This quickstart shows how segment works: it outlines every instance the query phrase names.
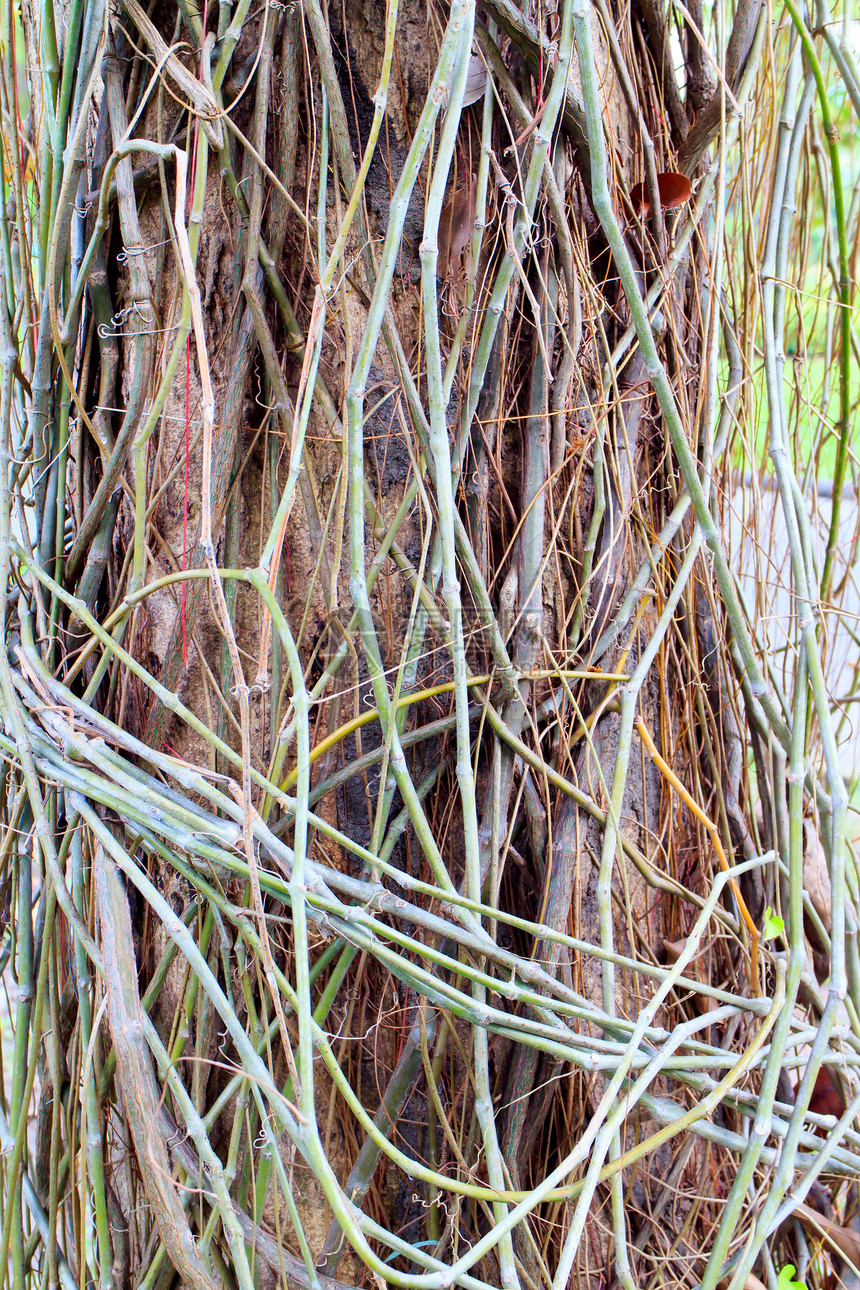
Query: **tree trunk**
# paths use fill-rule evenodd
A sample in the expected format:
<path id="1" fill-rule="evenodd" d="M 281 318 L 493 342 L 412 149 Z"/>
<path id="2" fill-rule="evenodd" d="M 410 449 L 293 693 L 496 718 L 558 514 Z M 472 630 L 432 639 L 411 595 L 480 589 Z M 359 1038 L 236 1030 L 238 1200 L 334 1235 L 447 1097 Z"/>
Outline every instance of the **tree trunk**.
<path id="1" fill-rule="evenodd" d="M 769 1234 L 756 1189 L 773 1181 L 776 1207 L 795 1175 L 773 1173 L 788 1101 L 789 1031 L 819 1037 L 799 1099 L 799 1129 L 845 988 L 840 923 L 812 932 L 832 1006 L 807 972 L 808 1014 L 794 1011 L 806 943 L 798 893 L 776 866 L 775 849 L 798 872 L 796 819 L 817 802 L 835 888 L 844 895 L 839 784 L 804 752 L 807 676 L 817 647 L 792 676 L 804 708 L 782 709 L 740 606 L 718 526 L 718 484 L 757 330 L 734 337 L 723 252 L 723 172 L 752 93 L 774 92 L 758 69 L 772 20 L 759 0 L 740 5 L 723 39 L 703 9 L 563 0 L 520 10 L 506 0 L 343 4 L 85 6 L 73 0 L 64 16 L 24 2 L 21 21 L 33 95 L 11 145 L 6 258 L 3 569 L 8 830 L 19 910 L 15 964 L 37 1080 L 38 1140 L 29 1147 L 17 1105 L 5 1126 L 20 1145 L 9 1171 L 7 1238 L 16 1287 L 43 1265 L 50 1283 L 145 1286 L 505 1286 L 743 1284 Z M 792 966 L 760 932 L 781 907 Z M 816 1143 L 809 1120 L 790 1160 L 808 1170 Z M 27 884 L 31 850 L 41 876 L 34 934 Z M 852 1173 L 854 1145 L 842 1139 L 834 1176 Z"/>

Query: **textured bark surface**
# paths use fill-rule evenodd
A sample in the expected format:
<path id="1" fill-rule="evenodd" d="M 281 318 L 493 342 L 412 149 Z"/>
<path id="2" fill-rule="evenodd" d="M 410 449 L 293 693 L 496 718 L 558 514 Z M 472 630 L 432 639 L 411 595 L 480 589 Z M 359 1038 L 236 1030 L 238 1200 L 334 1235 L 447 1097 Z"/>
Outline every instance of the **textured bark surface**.
<path id="1" fill-rule="evenodd" d="M 5 727 L 2 862 L 14 855 L 19 1002 L 15 1097 L 38 1099 L 38 1136 L 31 1163 L 18 1110 L 8 1119 L 10 1197 L 32 1195 L 43 1260 L 15 1198 L 4 1221 L 15 1290 L 43 1271 L 48 1283 L 265 1287 L 547 1290 L 720 1283 L 738 1252 L 741 1284 L 772 1230 L 760 1217 L 785 1144 L 789 1068 L 818 1025 L 852 1048 L 838 950 L 827 1004 L 808 974 L 796 1009 L 804 926 L 760 942 L 766 909 L 788 912 L 789 892 L 775 855 L 798 857 L 797 812 L 822 812 L 807 830 L 808 913 L 822 980 L 840 873 L 824 884 L 835 788 L 813 764 L 805 706 L 792 714 L 751 676 L 753 654 L 714 525 L 722 463 L 759 357 L 760 318 L 746 319 L 745 351 L 721 339 L 730 311 L 775 282 L 726 284 L 708 150 L 750 129 L 764 158 L 774 142 L 746 106 L 771 22 L 759 0 L 740 5 L 720 45 L 702 8 L 586 4 L 400 0 L 320 4 L 70 6 L 53 17 L 24 0 L 20 36 L 31 67 L 32 216 L 22 216 L 22 148 L 10 152 L 9 209 L 29 238 L 0 246 L 3 274 L 38 263 L 38 287 L 2 315 L 4 427 L 0 543 L 8 648 L 0 664 Z M 657 201 L 666 172 L 690 195 L 670 212 Z M 854 1177 L 854 1143 L 843 1136 L 831 1177 Z M 810 1120 L 791 1149 L 808 1169 L 818 1142 Z M 32 883 L 18 834 L 39 853 L 39 883 Z M 783 942 L 793 953 L 786 1011 Z M 846 1206 L 836 1181 L 824 1207 Z"/>

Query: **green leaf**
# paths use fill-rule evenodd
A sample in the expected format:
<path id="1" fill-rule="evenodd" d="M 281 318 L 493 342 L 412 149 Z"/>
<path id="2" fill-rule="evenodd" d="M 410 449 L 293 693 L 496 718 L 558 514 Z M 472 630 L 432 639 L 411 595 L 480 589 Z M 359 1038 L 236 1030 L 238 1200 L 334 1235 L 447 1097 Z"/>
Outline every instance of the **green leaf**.
<path id="1" fill-rule="evenodd" d="M 772 907 L 768 906 L 765 911 L 764 918 L 764 923 L 763 940 L 768 941 L 775 938 L 783 933 L 785 929 L 784 920 L 776 914 Z M 785 1290 L 781 1284 L 780 1290 Z"/>
<path id="2" fill-rule="evenodd" d="M 805 1283 L 794 1280 L 795 1266 L 790 1264 L 783 1267 L 778 1276 L 778 1290 L 806 1290 Z M 781 924 L 783 920 L 775 920 Z"/>

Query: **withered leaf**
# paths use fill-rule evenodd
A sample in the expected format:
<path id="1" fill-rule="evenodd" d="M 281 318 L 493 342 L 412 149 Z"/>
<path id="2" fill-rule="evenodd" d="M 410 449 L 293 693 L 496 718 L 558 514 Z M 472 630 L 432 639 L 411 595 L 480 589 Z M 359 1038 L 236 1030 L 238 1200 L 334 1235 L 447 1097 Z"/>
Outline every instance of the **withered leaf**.
<path id="1" fill-rule="evenodd" d="M 834 1247 L 856 1267 L 860 1267 L 860 1235 L 853 1230 L 830 1220 L 804 1203 L 799 1203 L 792 1212 L 800 1219 L 811 1234 L 820 1238 L 824 1233 L 824 1242 Z"/>
<path id="2" fill-rule="evenodd" d="M 691 184 L 686 176 L 676 172 L 663 172 L 656 175 L 661 208 L 665 210 L 674 209 L 684 204 L 691 197 Z M 647 185 L 643 182 L 634 186 L 630 194 L 632 206 L 641 214 L 646 215 L 650 210 L 650 200 L 648 194 Z"/>
<path id="3" fill-rule="evenodd" d="M 480 100 L 483 96 L 487 85 L 488 75 L 486 64 L 473 43 L 463 102 L 463 109 L 467 108 Z M 443 106 L 447 108 L 450 91 L 450 83 L 444 92 Z"/>
<path id="4" fill-rule="evenodd" d="M 831 922 L 832 895 L 830 878 L 825 853 L 817 830 L 812 820 L 807 820 L 804 825 L 803 885 L 809 896 L 813 907 L 821 919 L 826 929 L 830 930 Z"/>
<path id="5" fill-rule="evenodd" d="M 438 249 L 437 278 L 448 277 L 469 244 L 475 227 L 476 209 L 477 175 L 472 174 L 469 184 L 457 189 L 443 209 L 440 218 L 438 234 Z"/>

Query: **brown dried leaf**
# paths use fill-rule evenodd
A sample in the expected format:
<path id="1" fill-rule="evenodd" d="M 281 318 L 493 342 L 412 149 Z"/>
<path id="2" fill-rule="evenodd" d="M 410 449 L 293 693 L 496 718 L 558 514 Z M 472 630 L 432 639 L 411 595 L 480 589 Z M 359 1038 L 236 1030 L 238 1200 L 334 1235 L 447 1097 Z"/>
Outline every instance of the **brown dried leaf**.
<path id="1" fill-rule="evenodd" d="M 662 172 L 657 175 L 657 184 L 662 210 L 672 210 L 682 205 L 691 197 L 691 185 L 687 176 L 674 172 Z M 645 215 L 650 211 L 650 201 L 645 182 L 635 185 L 631 192 L 631 202 L 640 214 Z"/>
<path id="2" fill-rule="evenodd" d="M 487 85 L 488 75 L 486 64 L 473 43 L 463 102 L 463 109 L 467 108 L 477 102 L 484 94 Z M 443 106 L 447 108 L 450 91 L 450 83 L 444 91 Z"/>
<path id="3" fill-rule="evenodd" d="M 808 1110 L 821 1115 L 829 1115 L 839 1118 L 845 1113 L 846 1108 L 845 1103 L 827 1068 L 823 1065 L 818 1071 Z"/>
<path id="4" fill-rule="evenodd" d="M 477 176 L 473 174 L 469 185 L 456 190 L 442 211 L 440 218 L 438 237 L 438 246 L 437 277 L 448 277 L 469 244 L 475 227 L 476 206 Z"/>
<path id="5" fill-rule="evenodd" d="M 677 962 L 685 948 L 687 943 L 687 937 L 673 942 L 665 939 L 663 943 L 665 957 L 667 964 L 673 964 Z M 716 999 L 707 995 L 696 995 L 703 1012 L 714 1011 L 718 1006 Z M 702 980 L 701 972 L 695 959 L 686 969 L 685 975 L 689 978 Z"/>
<path id="6" fill-rule="evenodd" d="M 485 92 L 488 78 L 488 72 L 482 57 L 477 52 L 473 52 L 470 61 L 463 104 L 464 108 L 471 106 L 482 98 Z"/>
<path id="7" fill-rule="evenodd" d="M 802 1202 L 796 1206 L 794 1213 L 813 1235 L 820 1238 L 823 1233 L 825 1241 L 833 1246 L 856 1267 L 860 1268 L 860 1235 L 852 1229 L 844 1227 L 832 1221 Z"/>
<path id="8" fill-rule="evenodd" d="M 803 884 L 810 897 L 812 905 L 829 932 L 831 924 L 832 892 L 826 857 L 820 838 L 813 822 L 806 820 L 804 828 Z"/>

